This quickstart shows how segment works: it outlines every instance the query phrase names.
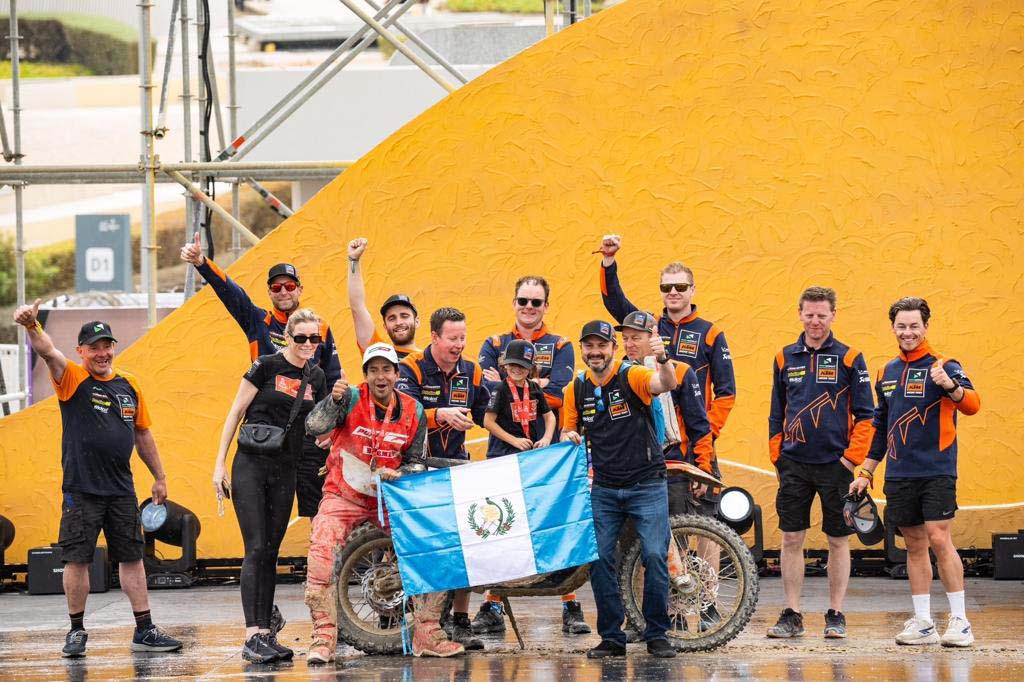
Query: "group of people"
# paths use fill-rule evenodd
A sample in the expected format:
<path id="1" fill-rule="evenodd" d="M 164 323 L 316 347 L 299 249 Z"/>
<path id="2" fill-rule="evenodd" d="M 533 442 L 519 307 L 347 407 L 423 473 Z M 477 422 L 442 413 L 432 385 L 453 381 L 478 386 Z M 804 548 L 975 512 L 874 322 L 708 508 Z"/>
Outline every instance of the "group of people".
<path id="1" fill-rule="evenodd" d="M 644 568 L 643 613 L 647 628 L 639 635 L 653 656 L 675 656 L 668 641 L 670 514 L 685 511 L 715 515 L 718 489 L 668 480 L 665 461 L 685 461 L 722 480 L 714 447 L 737 397 L 731 354 L 722 330 L 696 313 L 694 272 L 681 263 L 670 263 L 660 272 L 661 314 L 646 313 L 628 300 L 618 280 L 620 236 L 602 238 L 599 282 L 604 305 L 613 319 L 585 323 L 577 339 L 585 370 L 576 373 L 575 344 L 544 324 L 552 293 L 543 276 L 525 276 L 514 284 L 512 329 L 486 339 L 476 361 L 465 357 L 467 318 L 457 308 L 441 307 L 430 315 L 430 344 L 421 350 L 415 344 L 420 315 L 409 295 L 395 293 L 380 306 L 382 334 L 367 307 L 361 267 L 368 240 L 355 238 L 348 244 L 348 290 L 355 341 L 363 355 L 363 382 L 351 386 L 341 367 L 329 325 L 300 303 L 303 287 L 295 266 L 280 262 L 267 273 L 271 310 L 262 309 L 201 250 L 198 234 L 180 253 L 205 279 L 246 334 L 252 360 L 224 422 L 212 480 L 218 503 L 233 502 L 244 545 L 241 594 L 246 630 L 242 656 L 257 663 L 291 658 L 294 652 L 275 637 L 283 622 L 274 604 L 276 562 L 295 496 L 301 516 L 313 516 L 305 597 L 314 626 L 306 661 L 315 665 L 333 660 L 337 633 L 335 560 L 353 529 L 365 522 L 388 525 L 378 510 L 376 482 L 424 470 L 426 456 L 468 460 L 465 435 L 476 424 L 489 431 L 487 457 L 499 457 L 565 440 L 585 442 L 593 477 L 591 498 L 599 558 L 590 569 L 601 642 L 586 654 L 593 658 L 625 655 L 624 611 L 615 578 L 617 538 L 628 520 L 639 537 Z M 887 522 L 896 524 L 906 540 L 914 614 L 896 638 L 898 643 L 969 646 L 974 640 L 964 609 L 963 570 L 950 535 L 956 503 L 956 413 L 974 414 L 981 404 L 961 365 L 934 351 L 926 341 L 930 310 L 923 298 L 900 298 L 888 311 L 900 354 L 877 373 L 874 402 L 864 355 L 834 339 L 835 291 L 811 286 L 797 300 L 803 333 L 775 356 L 768 450 L 780 481 L 775 503 L 783 536 L 781 564 L 786 604 L 768 637 L 796 637 L 804 634 L 800 597 L 804 567 L 802 550 L 814 495 L 820 497 L 829 551 L 830 608 L 825 615 L 825 637 L 846 637 L 842 605 L 850 572 L 849 527 L 843 517 L 843 497 L 864 494 L 881 459 L 886 458 Z M 166 485 L 142 396 L 133 377 L 112 367 L 115 341 L 108 325 L 99 321 L 84 326 L 76 349 L 83 364 L 68 362 L 37 323 L 38 302 L 14 313 L 53 376 L 63 419 L 64 506 L 60 534 L 71 623 L 63 654 L 84 656 L 86 636 L 83 624 L 88 562 L 102 527 L 139 624 L 133 647 L 170 651 L 182 645 L 153 625 L 148 611 L 137 508 L 128 460 L 134 446 L 155 477 L 153 501 L 166 498 Z M 504 630 L 501 601 L 488 595 L 470 622 L 468 592 L 458 592 L 443 623 L 443 594 L 423 595 L 416 600 L 411 646 L 415 656 L 449 656 L 484 647 L 476 635 Z M 928 602 L 932 548 L 952 611 L 945 634 L 939 638 Z M 563 633 L 590 633 L 575 594 L 562 596 Z M 699 612 L 699 628 L 710 628 L 721 618 L 712 603 Z M 238 432 L 238 447 L 228 476 L 227 456 Z M 625 357 L 616 357 L 620 335 Z"/>

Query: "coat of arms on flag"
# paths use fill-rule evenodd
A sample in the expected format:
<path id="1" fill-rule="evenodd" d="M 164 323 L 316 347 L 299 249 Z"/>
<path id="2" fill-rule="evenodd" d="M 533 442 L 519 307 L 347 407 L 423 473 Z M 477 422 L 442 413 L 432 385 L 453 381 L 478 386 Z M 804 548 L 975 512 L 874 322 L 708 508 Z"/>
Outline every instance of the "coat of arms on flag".
<path id="1" fill-rule="evenodd" d="M 405 593 L 411 595 L 482 585 L 517 579 L 588 563 L 597 559 L 585 449 L 570 443 L 561 443 L 550 447 L 406 477 L 381 486 L 389 517 Z"/>

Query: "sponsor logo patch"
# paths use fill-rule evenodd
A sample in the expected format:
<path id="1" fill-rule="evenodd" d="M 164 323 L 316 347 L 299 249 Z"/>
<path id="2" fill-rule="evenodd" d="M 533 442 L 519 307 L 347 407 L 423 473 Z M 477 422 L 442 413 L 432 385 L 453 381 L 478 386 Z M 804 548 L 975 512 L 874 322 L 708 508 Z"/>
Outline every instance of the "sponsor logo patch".
<path id="1" fill-rule="evenodd" d="M 275 390 L 286 394 L 294 398 L 297 396 L 301 384 L 301 380 L 280 375 L 275 376 Z M 303 400 L 314 401 L 312 386 L 307 383 L 305 394 Z"/>
<path id="2" fill-rule="evenodd" d="M 116 394 L 116 398 L 119 406 L 122 419 L 129 421 L 134 421 L 136 414 L 136 404 L 130 395 L 122 394 Z"/>
<path id="3" fill-rule="evenodd" d="M 913 368 L 908 370 L 904 393 L 905 397 L 923 397 L 925 394 L 925 386 L 928 373 L 928 368 Z"/>
<path id="4" fill-rule="evenodd" d="M 552 366 L 554 349 L 554 343 L 535 343 L 536 355 L 533 361 L 535 365 L 545 368 L 549 368 Z"/>
<path id="5" fill-rule="evenodd" d="M 468 377 L 462 376 L 456 376 L 451 379 L 449 398 L 449 406 L 464 407 L 468 406 L 469 392 L 469 381 Z"/>
<path id="6" fill-rule="evenodd" d="M 828 383 L 833 384 L 837 383 L 838 363 L 838 355 L 819 355 L 816 370 L 816 383 Z"/>
<path id="7" fill-rule="evenodd" d="M 676 351 L 677 355 L 696 359 L 701 338 L 701 333 L 687 330 L 681 330 L 679 336 Z"/>
<path id="8" fill-rule="evenodd" d="M 623 397 L 621 389 L 613 389 L 608 392 L 609 408 L 609 415 L 611 419 L 619 419 L 629 417 L 631 413 L 629 406 Z"/>

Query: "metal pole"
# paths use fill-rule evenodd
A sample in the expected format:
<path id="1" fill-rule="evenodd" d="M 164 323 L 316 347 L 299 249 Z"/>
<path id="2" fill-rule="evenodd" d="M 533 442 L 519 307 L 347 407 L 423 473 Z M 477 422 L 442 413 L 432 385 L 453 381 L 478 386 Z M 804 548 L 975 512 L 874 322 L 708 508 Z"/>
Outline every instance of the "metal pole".
<path id="1" fill-rule="evenodd" d="M 149 0 L 141 0 L 138 5 L 140 9 L 139 20 L 140 24 L 139 49 L 141 129 L 140 158 L 144 171 L 143 188 L 142 229 L 140 249 L 140 268 L 142 276 L 142 288 L 147 294 L 147 326 L 151 329 L 156 323 L 157 257 L 154 237 L 155 169 L 151 75 L 150 70 L 150 11 L 153 5 Z"/>
<path id="2" fill-rule="evenodd" d="M 228 77 L 228 83 L 229 91 L 228 96 L 229 134 L 232 140 L 237 138 L 237 111 L 239 107 L 237 101 L 236 57 L 235 10 L 234 0 L 226 0 L 227 6 L 228 38 L 228 54 L 229 58 Z M 232 182 L 231 199 L 231 214 L 237 221 L 240 216 L 240 188 L 239 183 L 236 179 Z M 233 260 L 237 260 L 241 252 L 240 236 L 237 230 L 231 230 L 231 249 Z"/>
<path id="3" fill-rule="evenodd" d="M 20 38 L 16 0 L 10 0 L 9 25 L 10 55 L 12 70 L 12 87 L 13 157 L 15 165 L 22 164 L 20 118 L 21 114 L 20 97 Z M 25 258 L 26 252 L 24 238 L 23 207 L 23 184 L 17 184 L 13 186 L 15 197 L 16 230 L 15 247 L 16 273 L 16 302 L 18 306 L 24 305 L 26 300 L 25 281 Z M 19 325 L 17 331 L 19 354 L 19 388 L 25 395 L 20 404 L 20 409 L 26 409 L 31 400 L 31 390 L 29 386 L 28 359 L 28 341 L 26 330 Z"/>
<path id="4" fill-rule="evenodd" d="M 589 18 L 592 14 L 592 0 L 584 0 L 584 6 L 583 13 L 585 18 Z"/>
<path id="5" fill-rule="evenodd" d="M 181 24 L 182 68 L 183 131 L 184 135 L 184 162 L 192 162 L 192 154 L 191 73 L 189 31 L 189 19 L 188 0 L 181 0 L 180 17 Z M 186 194 L 185 205 L 185 243 L 192 242 L 192 236 L 196 230 L 194 201 L 190 194 Z M 194 268 L 186 268 L 183 293 L 185 301 L 195 292 L 195 275 Z"/>
<path id="6" fill-rule="evenodd" d="M 184 173 L 218 174 L 229 177 L 238 177 L 262 171 L 305 170 L 343 170 L 355 164 L 355 160 L 326 160 L 322 161 L 282 161 L 250 162 L 244 163 L 232 161 L 218 162 L 156 163 L 157 170 L 173 170 Z M 0 183 L 11 183 L 21 180 L 28 181 L 34 180 L 35 176 L 42 176 L 54 174 L 75 174 L 133 173 L 140 174 L 145 171 L 145 165 L 141 162 L 137 164 L 101 164 L 97 165 L 83 164 L 22 166 L 18 168 L 0 166 Z"/>
<path id="7" fill-rule="evenodd" d="M 421 58 L 407 46 L 399 40 L 383 25 L 375 19 L 353 0 L 339 0 L 351 11 L 414 64 L 449 93 L 454 92 L 457 88 L 434 70 Z"/>
<path id="8" fill-rule="evenodd" d="M 235 160 L 241 159 L 282 124 L 286 119 L 307 101 L 338 73 L 350 63 L 365 49 L 375 42 L 375 36 L 365 34 L 369 32 L 369 27 L 364 26 L 352 36 L 365 36 L 354 46 L 348 54 L 329 69 L 318 82 L 291 102 L 277 118 L 252 136 L 248 137 L 256 127 L 255 125 L 232 143 L 233 155 Z M 388 26 L 396 20 L 417 2 L 414 0 L 402 0 L 402 4 L 396 8 L 392 15 L 385 19 L 383 25 Z M 351 38 L 343 42 L 343 46 L 351 40 Z M 218 158 L 226 156 L 222 153 Z M 240 147 L 244 141 L 244 148 Z M 291 92 L 286 98 L 291 96 Z"/>
<path id="9" fill-rule="evenodd" d="M 555 12 L 555 0 L 544 0 L 545 31 L 547 36 L 552 36 L 555 32 L 554 18 Z"/>
<path id="10" fill-rule="evenodd" d="M 2 144 L 3 159 L 9 162 L 14 159 L 14 155 L 11 150 L 4 116 L 2 106 L 0 104 L 0 144 Z"/>
<path id="11" fill-rule="evenodd" d="M 173 0 L 170 15 L 170 22 L 169 26 L 160 97 L 158 108 L 157 124 L 154 133 L 158 139 L 163 138 L 167 131 L 166 122 L 166 108 L 170 74 L 174 51 L 176 21 L 180 0 Z"/>
<path id="12" fill-rule="evenodd" d="M 260 241 L 258 237 L 217 203 L 180 173 L 176 171 L 171 170 L 165 172 L 176 181 L 188 190 L 193 197 L 225 220 L 246 239 L 249 243 L 255 245 Z"/>
<path id="13" fill-rule="evenodd" d="M 391 24 L 400 32 L 432 58 L 463 84 L 467 83 L 468 79 L 433 48 L 414 33 L 406 28 L 403 24 L 396 20 Z M 379 12 L 380 8 L 374 0 L 364 0 L 373 9 Z"/>
<path id="14" fill-rule="evenodd" d="M 207 63 L 209 71 L 211 86 L 209 95 L 212 100 L 212 104 L 218 137 L 218 144 L 219 148 L 224 148 L 225 144 L 224 128 L 222 118 L 219 100 L 219 95 L 215 70 L 215 61 L 210 53 L 212 50 L 208 47 L 207 58 Z"/>
<path id="15" fill-rule="evenodd" d="M 216 156 L 216 160 L 221 161 L 233 156 L 244 141 L 269 120 L 294 97 L 298 95 L 336 60 L 347 51 L 369 32 L 369 27 L 362 26 L 325 58 L 325 60 L 306 76 L 291 90 L 257 120 L 240 136 L 233 136 L 233 140 L 230 146 L 220 151 Z M 403 0 L 388 0 L 384 7 L 376 16 L 382 17 Z M 405 0 L 407 5 L 411 6 L 410 0 Z M 229 32 L 233 33 L 233 29 L 229 28 Z M 233 15 L 231 19 L 233 27 Z"/>

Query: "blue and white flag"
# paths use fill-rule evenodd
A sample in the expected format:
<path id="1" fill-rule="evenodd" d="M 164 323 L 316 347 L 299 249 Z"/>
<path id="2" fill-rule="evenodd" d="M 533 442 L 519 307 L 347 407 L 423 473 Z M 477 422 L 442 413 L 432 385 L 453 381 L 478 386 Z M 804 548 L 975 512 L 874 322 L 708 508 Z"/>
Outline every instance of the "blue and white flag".
<path id="1" fill-rule="evenodd" d="M 561 442 L 550 447 L 401 478 L 382 486 L 405 593 L 413 595 L 487 584 L 526 577 L 592 562 L 598 559 L 584 447 Z"/>

